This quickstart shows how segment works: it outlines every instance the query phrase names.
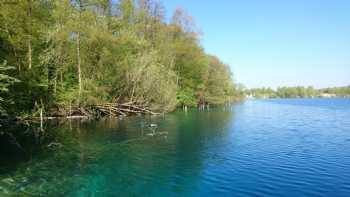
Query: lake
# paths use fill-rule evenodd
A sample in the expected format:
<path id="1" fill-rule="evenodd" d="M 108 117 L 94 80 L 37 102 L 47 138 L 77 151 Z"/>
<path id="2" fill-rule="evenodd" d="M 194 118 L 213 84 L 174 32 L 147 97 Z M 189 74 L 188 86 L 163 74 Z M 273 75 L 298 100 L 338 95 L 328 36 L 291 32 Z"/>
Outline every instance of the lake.
<path id="1" fill-rule="evenodd" d="M 14 126 L 9 128 L 24 149 L 24 155 L 15 150 L 3 148 L 0 169 L 0 196 L 70 196 L 74 197 L 97 196 L 135 196 L 156 197 L 161 196 L 188 197 L 213 196 L 217 197 L 240 196 L 350 196 L 350 99 L 277 99 L 275 100 L 251 100 L 230 106 L 201 111 L 196 110 L 178 111 L 162 116 L 140 116 L 94 121 L 90 120 L 55 122 L 45 123 L 43 131 L 36 127 Z M 151 128 L 150 124 L 158 125 Z"/>

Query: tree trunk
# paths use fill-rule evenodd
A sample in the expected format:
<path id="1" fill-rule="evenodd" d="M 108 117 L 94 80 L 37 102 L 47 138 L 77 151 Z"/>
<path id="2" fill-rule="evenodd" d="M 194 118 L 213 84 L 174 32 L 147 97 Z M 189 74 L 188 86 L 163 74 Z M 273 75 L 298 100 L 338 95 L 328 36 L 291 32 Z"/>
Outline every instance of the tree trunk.
<path id="1" fill-rule="evenodd" d="M 76 47 L 77 53 L 77 61 L 78 77 L 79 88 L 78 97 L 78 105 L 80 101 L 81 92 L 82 90 L 82 86 L 81 71 L 81 65 L 80 48 L 80 34 L 78 31 L 77 40 L 77 49 Z"/>
<path id="2" fill-rule="evenodd" d="M 64 72 L 60 71 L 60 79 L 61 87 L 62 91 L 64 86 L 63 85 L 63 73 Z"/>
<path id="3" fill-rule="evenodd" d="M 31 38 L 29 38 L 28 43 L 28 68 L 31 69 L 32 67 L 32 51 Z M 31 37 L 30 35 L 29 37 Z"/>
<path id="4" fill-rule="evenodd" d="M 58 75 L 56 70 L 55 74 L 54 85 L 54 95 L 56 95 L 57 89 L 57 79 Z"/>
<path id="5" fill-rule="evenodd" d="M 82 89 L 82 83 L 81 68 L 81 64 L 80 47 L 80 32 L 81 14 L 83 6 L 82 5 L 81 1 L 77 1 L 79 2 L 79 16 L 77 38 L 77 46 L 76 50 L 77 54 L 77 60 L 78 78 L 79 87 L 78 98 L 78 105 L 80 104 L 80 100 Z"/>
<path id="6" fill-rule="evenodd" d="M 28 21 L 29 19 L 28 26 L 28 68 L 31 69 L 32 67 L 32 0 L 27 0 L 28 6 Z"/>
<path id="7" fill-rule="evenodd" d="M 13 45 L 12 49 L 14 56 L 18 69 L 19 73 L 21 72 L 21 64 L 19 58 L 18 54 L 17 56 L 17 51 L 14 43 L 15 43 L 10 32 L 9 28 L 7 23 L 5 23 L 5 31 L 8 35 L 9 40 L 12 45 Z"/>
<path id="8" fill-rule="evenodd" d="M 43 131 L 43 110 L 41 106 L 40 111 L 40 130 Z"/>

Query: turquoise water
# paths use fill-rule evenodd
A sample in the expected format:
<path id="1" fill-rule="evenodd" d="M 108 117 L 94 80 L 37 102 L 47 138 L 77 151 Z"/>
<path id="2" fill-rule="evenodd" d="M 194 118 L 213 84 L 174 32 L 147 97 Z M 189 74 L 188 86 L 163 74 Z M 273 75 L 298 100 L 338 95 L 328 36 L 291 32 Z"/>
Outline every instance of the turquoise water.
<path id="1" fill-rule="evenodd" d="M 184 112 L 180 111 L 157 117 L 134 117 L 119 119 L 110 119 L 98 121 L 69 121 L 45 125 L 44 132 L 37 128 L 26 129 L 27 137 L 18 138 L 26 152 L 26 158 L 22 161 L 13 161 L 5 162 L 6 158 L 2 157 L 3 164 L 0 169 L 0 196 L 89 196 L 139 196 L 154 197 L 163 196 L 186 197 L 213 196 L 217 197 L 240 196 L 350 196 L 350 99 L 287 99 L 285 100 L 261 100 L 249 101 L 224 108 L 218 108 L 202 112 L 195 110 Z M 147 134 L 153 132 L 148 128 L 148 124 L 158 124 L 155 137 Z M 24 130 L 15 128 L 14 133 Z"/>

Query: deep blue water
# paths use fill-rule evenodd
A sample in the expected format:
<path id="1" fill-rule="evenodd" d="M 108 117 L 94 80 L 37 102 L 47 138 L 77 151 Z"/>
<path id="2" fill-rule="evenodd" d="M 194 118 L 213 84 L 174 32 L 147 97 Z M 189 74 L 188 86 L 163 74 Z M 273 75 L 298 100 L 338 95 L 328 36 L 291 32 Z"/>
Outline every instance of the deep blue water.
<path id="1" fill-rule="evenodd" d="M 167 196 L 199 197 L 204 196 L 224 197 L 229 196 L 350 196 L 350 99 L 286 99 L 284 100 L 254 100 L 224 108 L 217 108 L 202 112 L 191 110 L 187 112 L 179 111 L 160 117 L 135 117 L 97 121 L 69 122 L 56 127 L 47 125 L 44 132 L 38 132 L 37 136 L 45 136 L 63 146 L 46 146 L 38 151 L 33 151 L 30 160 L 21 163 L 12 168 L 4 167 L 0 176 L 0 196 L 7 194 L 15 194 L 41 196 L 142 196 L 150 197 Z M 152 123 L 158 125 L 158 132 L 167 132 L 167 134 L 152 137 L 147 135 L 150 131 L 146 126 Z"/>

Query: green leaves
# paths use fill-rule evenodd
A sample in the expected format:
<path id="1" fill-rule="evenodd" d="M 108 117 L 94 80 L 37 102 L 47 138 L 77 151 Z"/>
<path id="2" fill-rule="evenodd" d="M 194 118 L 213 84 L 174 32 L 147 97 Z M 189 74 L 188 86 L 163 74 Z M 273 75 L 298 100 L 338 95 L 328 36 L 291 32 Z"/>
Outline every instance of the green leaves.
<path id="1" fill-rule="evenodd" d="M 195 97 L 194 92 L 193 90 L 189 88 L 184 88 L 186 89 L 182 89 L 177 92 L 177 103 L 182 106 L 189 106 L 193 107 L 197 105 L 197 99 Z"/>
<path id="2" fill-rule="evenodd" d="M 13 84 L 17 82 L 21 82 L 19 80 L 6 74 L 5 75 L 6 71 L 12 70 L 15 68 L 13 67 L 7 66 L 7 62 L 6 61 L 2 64 L 0 64 L 0 92 L 6 92 L 8 91 L 8 87 Z"/>
<path id="3" fill-rule="evenodd" d="M 17 82 L 21 82 L 19 80 L 6 74 L 7 71 L 14 69 L 13 67 L 7 66 L 7 62 L 6 61 L 2 64 L 0 64 L 0 115 L 2 114 L 6 114 L 6 109 L 5 111 L 6 105 L 5 107 L 5 102 L 9 103 L 12 101 L 8 100 L 5 100 L 1 95 L 9 91 L 8 87 Z"/>

